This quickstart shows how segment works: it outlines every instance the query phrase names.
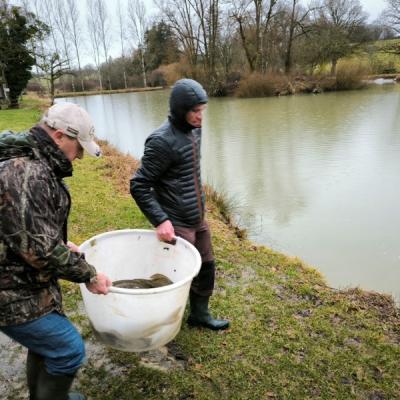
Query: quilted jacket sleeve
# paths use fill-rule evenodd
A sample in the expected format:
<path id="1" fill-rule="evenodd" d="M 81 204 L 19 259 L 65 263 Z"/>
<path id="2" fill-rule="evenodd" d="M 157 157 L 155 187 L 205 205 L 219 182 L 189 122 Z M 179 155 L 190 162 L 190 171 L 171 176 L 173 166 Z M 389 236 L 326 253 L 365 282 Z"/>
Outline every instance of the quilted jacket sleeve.
<path id="1" fill-rule="evenodd" d="M 141 165 L 133 177 L 130 182 L 130 192 L 141 210 L 151 223 L 156 227 L 169 218 L 157 200 L 154 189 L 160 179 L 171 164 L 173 155 L 172 151 L 168 143 L 163 139 L 156 136 L 147 140 L 143 157 L 142 156 Z"/>

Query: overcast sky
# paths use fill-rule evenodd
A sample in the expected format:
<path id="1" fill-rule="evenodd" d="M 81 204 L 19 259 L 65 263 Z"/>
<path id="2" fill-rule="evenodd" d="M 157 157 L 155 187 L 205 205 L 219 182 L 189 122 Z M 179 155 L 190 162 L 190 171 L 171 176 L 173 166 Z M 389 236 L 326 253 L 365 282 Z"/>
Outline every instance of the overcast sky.
<path id="1" fill-rule="evenodd" d="M 372 21 L 377 18 L 386 6 L 386 4 L 384 0 L 360 0 L 360 2 L 363 6 L 364 10 L 370 14 L 370 21 Z"/>
<path id="2" fill-rule="evenodd" d="M 370 14 L 370 19 L 371 21 L 377 18 L 386 6 L 386 5 L 384 0 L 360 0 L 360 2 L 363 6 L 364 10 Z M 144 0 L 148 5 L 152 5 L 154 1 L 150 0 Z M 305 4 L 309 2 L 308 0 L 303 1 L 304 5 Z"/>

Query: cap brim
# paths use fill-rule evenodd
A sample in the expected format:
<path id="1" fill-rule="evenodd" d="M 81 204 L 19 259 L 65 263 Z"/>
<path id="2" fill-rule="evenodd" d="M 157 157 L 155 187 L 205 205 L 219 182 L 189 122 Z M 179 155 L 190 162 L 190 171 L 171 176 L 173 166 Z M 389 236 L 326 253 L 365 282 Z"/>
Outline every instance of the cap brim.
<path id="1" fill-rule="evenodd" d="M 86 141 L 80 140 L 78 137 L 78 140 L 81 145 L 86 152 L 91 156 L 96 157 L 100 157 L 101 155 L 101 150 L 97 143 L 93 141 Z"/>

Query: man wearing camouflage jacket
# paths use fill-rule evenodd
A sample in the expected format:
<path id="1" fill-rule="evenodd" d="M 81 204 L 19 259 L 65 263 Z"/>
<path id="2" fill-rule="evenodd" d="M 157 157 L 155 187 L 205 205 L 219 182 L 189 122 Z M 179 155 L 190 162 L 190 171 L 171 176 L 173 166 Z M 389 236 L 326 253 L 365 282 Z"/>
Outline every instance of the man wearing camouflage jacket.
<path id="1" fill-rule="evenodd" d="M 84 148 L 90 155 L 99 156 L 101 151 L 93 140 L 94 130 L 89 115 L 80 107 L 71 103 L 60 103 L 49 108 L 39 124 L 26 133 L 15 134 L 7 131 L 0 136 L 0 330 L 13 339 L 28 348 L 27 375 L 30 399 L 47 400 L 83 399 L 83 395 L 68 393 L 75 375 L 82 363 L 85 355 L 84 346 L 81 336 L 63 313 L 61 293 L 58 278 L 80 283 L 85 283 L 90 291 L 97 294 L 106 294 L 111 283 L 107 277 L 85 261 L 77 246 L 67 240 L 67 221 L 71 200 L 62 178 L 73 175 L 72 161 L 83 156 Z"/>

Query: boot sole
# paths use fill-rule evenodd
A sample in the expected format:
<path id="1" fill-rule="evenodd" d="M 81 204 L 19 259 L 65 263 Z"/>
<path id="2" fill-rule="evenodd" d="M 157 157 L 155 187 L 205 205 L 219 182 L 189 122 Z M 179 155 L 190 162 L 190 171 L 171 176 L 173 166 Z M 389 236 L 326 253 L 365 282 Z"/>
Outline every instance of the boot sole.
<path id="1" fill-rule="evenodd" d="M 192 327 L 200 327 L 205 328 L 216 331 L 219 330 L 225 330 L 229 328 L 229 322 L 225 325 L 219 327 L 205 323 L 197 321 L 189 320 L 188 318 L 187 323 L 188 325 Z"/>

